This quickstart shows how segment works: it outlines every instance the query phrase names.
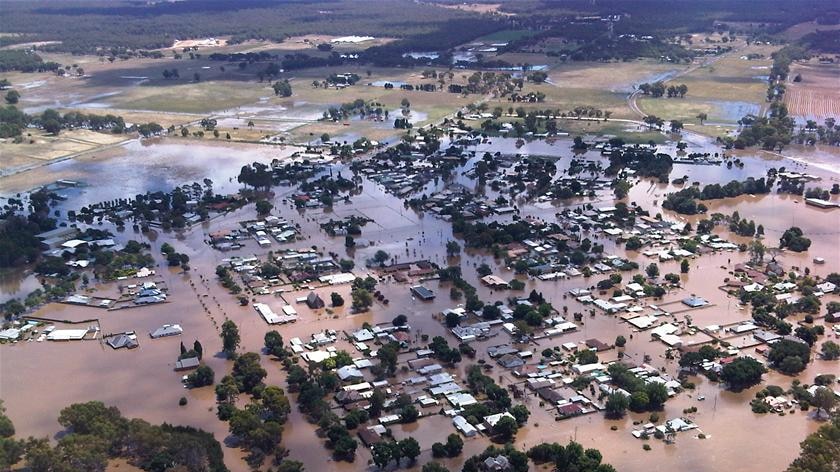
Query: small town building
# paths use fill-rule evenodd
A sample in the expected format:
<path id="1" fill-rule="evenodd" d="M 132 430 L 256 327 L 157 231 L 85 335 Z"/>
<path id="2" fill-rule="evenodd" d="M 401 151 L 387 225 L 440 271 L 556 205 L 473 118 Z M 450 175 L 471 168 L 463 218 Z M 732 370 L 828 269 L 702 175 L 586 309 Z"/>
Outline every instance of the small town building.
<path id="1" fill-rule="evenodd" d="M 416 296 L 422 300 L 427 301 L 434 300 L 435 296 L 434 292 L 427 288 L 421 285 L 418 285 L 410 287 L 410 291 Z"/>
<path id="2" fill-rule="evenodd" d="M 175 363 L 175 370 L 177 371 L 188 370 L 197 368 L 200 364 L 200 360 L 196 357 L 192 357 L 179 360 Z"/>

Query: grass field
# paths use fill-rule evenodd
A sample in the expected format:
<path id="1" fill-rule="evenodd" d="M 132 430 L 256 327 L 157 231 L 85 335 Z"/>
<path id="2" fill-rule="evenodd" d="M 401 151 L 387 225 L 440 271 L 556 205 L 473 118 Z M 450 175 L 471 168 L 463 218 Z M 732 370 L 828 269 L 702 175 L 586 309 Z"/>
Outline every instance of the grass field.
<path id="1" fill-rule="evenodd" d="M 274 95 L 267 83 L 259 84 L 246 82 L 206 81 L 207 82 L 189 83 L 163 87 L 145 86 L 134 87 L 121 94 L 114 97 L 111 101 L 115 108 L 188 113 L 209 113 L 214 111 L 225 110 L 256 102 L 262 97 Z"/>
<path id="2" fill-rule="evenodd" d="M 647 114 L 655 115 L 667 120 L 675 119 L 688 123 L 699 125 L 698 113 L 707 113 L 709 125 L 719 124 L 730 125 L 734 124 L 743 116 L 749 113 L 761 114 L 764 108 L 767 84 L 765 78 L 773 61 L 768 56 L 779 47 L 767 46 L 750 46 L 728 53 L 710 64 L 697 67 L 685 74 L 665 82 L 669 84 L 686 84 L 689 92 L 683 99 L 677 99 L 641 97 L 638 101 L 639 108 Z M 764 59 L 746 60 L 745 56 L 752 53 L 764 55 Z"/>
<path id="3" fill-rule="evenodd" d="M 635 61 L 624 63 L 590 63 L 556 64 L 550 69 L 548 82 L 541 84 L 527 84 L 524 91 L 543 92 L 546 96 L 543 103 L 512 103 L 506 100 L 492 100 L 489 104 L 491 108 L 500 106 L 505 110 L 509 107 L 522 107 L 526 109 L 549 109 L 568 112 L 579 106 L 589 106 L 612 112 L 612 118 L 636 118 L 626 104 L 626 98 L 636 84 L 646 81 L 652 81 L 664 76 L 674 74 L 685 67 L 649 61 Z"/>
<path id="4" fill-rule="evenodd" d="M 584 63 L 559 64 L 553 67 L 549 74 L 550 81 L 560 87 L 574 87 L 579 88 L 585 85 L 587 88 L 617 92 L 630 93 L 635 85 L 644 82 L 653 82 L 664 79 L 686 69 L 686 65 L 678 65 L 646 60 L 615 63 L 602 63 L 598 62 Z"/>

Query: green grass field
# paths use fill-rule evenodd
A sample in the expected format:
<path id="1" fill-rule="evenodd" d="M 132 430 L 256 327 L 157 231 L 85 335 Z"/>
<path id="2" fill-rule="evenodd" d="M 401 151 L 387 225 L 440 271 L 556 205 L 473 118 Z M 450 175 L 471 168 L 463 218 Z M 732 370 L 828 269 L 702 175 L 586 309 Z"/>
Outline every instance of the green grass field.
<path id="1" fill-rule="evenodd" d="M 684 75 L 665 82 L 669 84 L 685 84 L 688 88 L 688 94 L 682 99 L 639 97 L 638 102 L 639 108 L 645 113 L 655 115 L 667 120 L 677 119 L 686 123 L 699 124 L 698 114 L 707 113 L 709 122 L 728 124 L 734 124 L 743 116 L 749 113 L 759 114 L 765 105 L 766 83 L 762 78 L 767 74 L 772 61 L 768 56 L 778 47 L 762 46 L 750 46 L 737 51 L 733 51 L 711 64 L 699 67 Z M 765 55 L 764 59 L 747 60 L 742 57 L 752 53 Z"/>
<path id="2" fill-rule="evenodd" d="M 117 96 L 113 99 L 114 107 L 133 110 L 145 110 L 190 113 L 209 113 L 215 111 L 228 109 L 256 102 L 262 97 L 273 95 L 273 91 L 265 84 L 258 84 L 250 82 L 227 82 L 219 81 L 182 84 L 164 87 L 146 86 L 135 87 L 127 90 L 125 94 Z"/>

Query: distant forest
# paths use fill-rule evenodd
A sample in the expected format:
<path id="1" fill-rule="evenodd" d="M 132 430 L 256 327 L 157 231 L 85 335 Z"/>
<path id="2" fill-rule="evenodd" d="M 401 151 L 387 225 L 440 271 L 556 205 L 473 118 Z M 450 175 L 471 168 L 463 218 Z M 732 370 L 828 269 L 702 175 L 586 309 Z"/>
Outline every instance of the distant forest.
<path id="1" fill-rule="evenodd" d="M 0 37 L 0 45 L 34 42 L 55 42 L 38 46 L 40 50 L 83 54 L 94 53 L 120 57 L 129 51 L 145 56 L 148 50 L 171 46 L 174 40 L 227 36 L 234 43 L 251 39 L 281 41 L 288 37 L 301 34 L 360 35 L 398 38 L 395 42 L 370 48 L 361 54 L 360 61 L 382 66 L 396 66 L 430 62 L 404 57 L 407 51 L 435 51 L 441 55 L 432 63 L 451 65 L 453 48 L 490 33 L 508 29 L 527 29 L 533 33 L 510 42 L 503 50 L 518 51 L 551 36 L 569 41 L 566 47 L 550 52 L 576 60 L 628 60 L 640 57 L 667 57 L 674 61 L 688 60 L 693 54 L 669 38 L 691 32 L 721 30 L 748 31 L 755 37 L 779 32 L 796 23 L 817 19 L 823 24 L 840 22 L 840 7 L 835 0 L 674 0 L 667 2 L 656 0 L 521 0 L 504 2 L 501 8 L 517 16 L 483 15 L 407 0 L 245 0 L 234 2 L 192 0 L 150 3 L 128 0 L 69 0 L 58 3 L 10 1 L 3 4 L 3 33 L 12 33 Z M 342 64 L 344 60 L 337 53 L 328 56 L 301 54 L 270 57 L 286 69 Z M 809 35 L 806 43 L 819 52 L 838 52 L 838 33 L 820 32 Z M 2 58 L 7 69 L 41 68 L 53 66 L 38 64 L 36 58 L 17 55 Z M 601 21 L 610 15 L 620 15 L 619 22 Z M 652 36 L 643 42 L 634 36 Z"/>
<path id="2" fill-rule="evenodd" d="M 840 53 L 840 30 L 828 30 L 824 31 L 818 31 L 809 34 L 802 38 L 802 41 L 806 47 L 815 51 L 823 53 Z"/>
<path id="3" fill-rule="evenodd" d="M 62 41 L 40 48 L 75 53 L 89 53 L 104 49 L 153 49 L 171 46 L 174 40 L 226 36 L 231 36 L 233 42 L 255 39 L 281 41 L 289 36 L 305 34 L 360 35 L 403 38 L 433 33 L 445 44 L 449 34 L 464 36 L 464 30 L 443 29 L 450 20 L 477 19 L 479 15 L 402 0 L 334 0 L 330 1 L 280 0 L 200 1 L 162 2 L 151 4 L 114 0 L 96 2 L 68 0 L 59 3 L 37 2 L 3 2 L 3 32 L 19 34 L 1 38 L 4 44 L 40 41 Z M 475 29 L 476 36 L 487 30 L 502 29 L 502 25 Z M 497 23 L 487 19 L 481 22 L 488 25 Z"/>
<path id="4" fill-rule="evenodd" d="M 715 22 L 766 24 L 769 32 L 778 32 L 792 25 L 802 22 L 830 18 L 836 20 L 840 9 L 836 0 L 675 0 L 665 2 L 658 0 L 571 0 L 525 0 L 509 2 L 503 5 L 503 10 L 517 13 L 521 15 L 535 14 L 545 21 L 551 21 L 552 17 L 574 15 L 606 15 L 623 14 L 623 19 L 616 25 L 615 34 L 676 34 L 711 30 Z"/>

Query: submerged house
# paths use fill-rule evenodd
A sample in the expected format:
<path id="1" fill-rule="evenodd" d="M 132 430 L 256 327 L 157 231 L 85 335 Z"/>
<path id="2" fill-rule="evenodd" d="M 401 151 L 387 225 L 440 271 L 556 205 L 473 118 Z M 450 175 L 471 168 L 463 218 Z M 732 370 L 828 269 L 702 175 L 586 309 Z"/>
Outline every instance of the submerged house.
<path id="1" fill-rule="evenodd" d="M 186 358 L 178 360 L 175 364 L 175 370 L 177 371 L 188 370 L 197 368 L 200 364 L 200 360 L 196 357 L 189 357 L 191 358 Z"/>
<path id="2" fill-rule="evenodd" d="M 306 298 L 306 302 L 307 306 L 311 309 L 319 309 L 324 307 L 325 305 L 324 301 L 320 297 L 319 295 L 314 292 L 310 292 Z"/>
<path id="3" fill-rule="evenodd" d="M 411 292 L 416 296 L 422 300 L 427 301 L 434 300 L 435 296 L 434 292 L 427 288 L 421 285 L 418 285 L 410 287 Z"/>
<path id="4" fill-rule="evenodd" d="M 175 336 L 179 335 L 183 333 L 183 329 L 177 324 L 173 324 L 171 325 L 167 324 L 150 333 L 150 337 L 154 339 L 171 336 Z"/>
<path id="5" fill-rule="evenodd" d="M 106 341 L 107 344 L 114 349 L 119 349 L 123 348 L 132 349 L 140 346 L 135 337 L 130 336 L 126 334 L 120 334 L 115 336 L 109 337 Z"/>

